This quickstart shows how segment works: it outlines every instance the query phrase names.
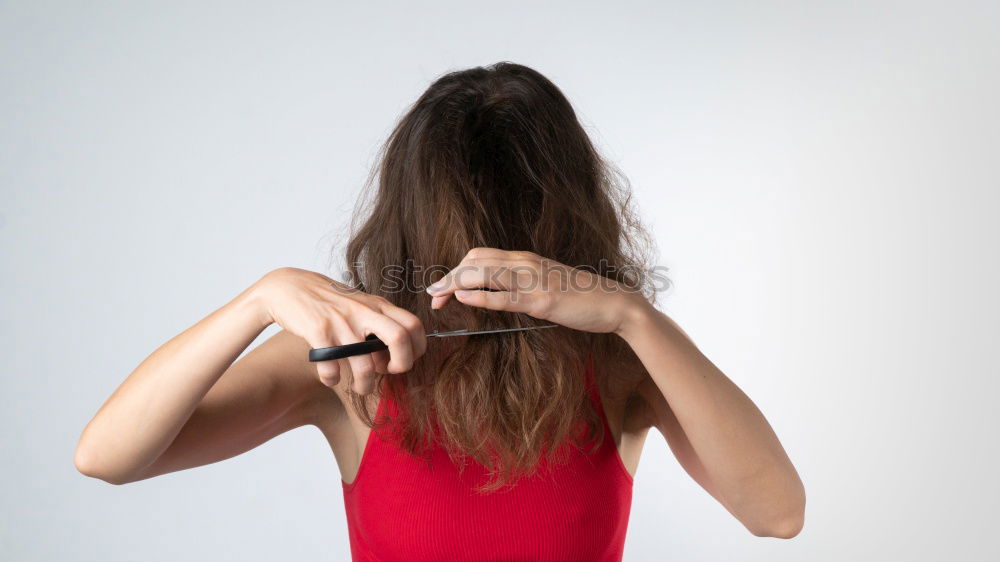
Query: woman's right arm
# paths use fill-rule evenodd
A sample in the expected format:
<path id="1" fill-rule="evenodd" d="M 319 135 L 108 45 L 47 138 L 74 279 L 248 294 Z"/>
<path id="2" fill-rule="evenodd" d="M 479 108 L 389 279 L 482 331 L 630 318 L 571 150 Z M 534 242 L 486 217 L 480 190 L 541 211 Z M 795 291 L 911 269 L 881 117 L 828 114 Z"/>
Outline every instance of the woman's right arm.
<path id="1" fill-rule="evenodd" d="M 225 305 L 158 348 L 137 367 L 105 402 L 81 434 L 74 460 L 79 472 L 117 485 L 218 461 L 240 454 L 287 430 L 309 423 L 317 402 L 330 407 L 340 407 L 330 388 L 339 384 L 339 367 L 335 361 L 308 363 L 307 349 L 361 341 L 372 332 L 389 345 L 388 352 L 350 358 L 354 391 L 370 393 L 374 371 L 400 373 L 410 369 L 414 359 L 423 353 L 426 344 L 422 325 L 417 317 L 388 303 L 385 299 L 357 292 L 320 274 L 293 268 L 282 268 L 269 273 Z M 234 364 L 233 362 L 270 323 L 277 323 L 284 329 Z"/>

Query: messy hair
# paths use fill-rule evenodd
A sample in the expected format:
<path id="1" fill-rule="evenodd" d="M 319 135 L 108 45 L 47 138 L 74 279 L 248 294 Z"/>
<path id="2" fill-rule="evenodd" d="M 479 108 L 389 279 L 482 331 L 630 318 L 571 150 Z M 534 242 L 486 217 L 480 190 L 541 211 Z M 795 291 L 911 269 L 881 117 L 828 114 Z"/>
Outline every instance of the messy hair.
<path id="1" fill-rule="evenodd" d="M 573 267 L 583 268 L 653 297 L 642 273 L 648 270 L 651 243 L 630 203 L 629 183 L 596 149 L 564 94 L 541 73 L 520 64 L 504 62 L 444 74 L 434 81 L 401 118 L 381 148 L 358 208 L 346 249 L 346 270 L 355 286 L 416 314 L 428 330 L 528 327 L 542 322 L 526 315 L 469 307 L 453 301 L 442 310 L 432 311 L 424 287 L 455 267 L 472 247 L 486 247 L 531 252 Z M 536 470 L 543 457 L 556 464 L 564 443 L 597 447 L 606 436 L 600 418 L 586 394 L 584 373 L 590 358 L 600 389 L 627 383 L 644 373 L 642 365 L 619 336 L 558 329 L 465 338 L 458 346 L 436 341 L 406 374 L 376 374 L 376 393 L 361 396 L 349 390 L 358 417 L 375 430 L 383 429 L 370 413 L 370 402 L 388 392 L 399 406 L 399 416 L 386 422 L 405 448 L 418 456 L 436 439 L 460 467 L 470 458 L 486 467 L 491 479 L 478 490 L 492 491 Z"/>

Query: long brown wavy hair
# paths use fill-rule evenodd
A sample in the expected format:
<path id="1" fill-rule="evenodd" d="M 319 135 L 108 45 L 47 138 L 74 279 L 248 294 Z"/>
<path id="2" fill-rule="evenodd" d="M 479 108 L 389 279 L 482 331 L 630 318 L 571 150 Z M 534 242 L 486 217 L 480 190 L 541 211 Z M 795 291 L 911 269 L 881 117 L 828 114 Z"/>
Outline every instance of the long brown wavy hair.
<path id="1" fill-rule="evenodd" d="M 651 242 L 632 209 L 628 182 L 595 148 L 563 93 L 539 72 L 520 64 L 501 63 L 442 74 L 406 111 L 382 147 L 357 208 L 346 250 L 347 272 L 353 285 L 418 315 L 427 330 L 484 329 L 531 326 L 542 323 L 525 315 L 467 307 L 453 300 L 442 310 L 432 311 L 425 287 L 455 266 L 474 246 L 526 251 L 602 275 L 652 298 L 645 276 Z M 418 456 L 436 439 L 461 469 L 469 458 L 486 467 L 491 478 L 477 490 L 484 493 L 510 484 L 541 467 L 558 464 L 569 443 L 581 449 L 598 446 L 605 437 L 599 416 L 584 392 L 586 360 L 592 359 L 599 389 L 634 387 L 644 368 L 621 338 L 612 334 L 591 334 L 562 328 L 430 341 L 427 352 L 406 375 L 376 375 L 376 393 L 364 396 L 351 392 L 351 401 L 360 418 L 376 431 L 391 426 L 405 448 Z M 399 405 L 399 417 L 376 421 L 369 411 L 385 390 Z"/>

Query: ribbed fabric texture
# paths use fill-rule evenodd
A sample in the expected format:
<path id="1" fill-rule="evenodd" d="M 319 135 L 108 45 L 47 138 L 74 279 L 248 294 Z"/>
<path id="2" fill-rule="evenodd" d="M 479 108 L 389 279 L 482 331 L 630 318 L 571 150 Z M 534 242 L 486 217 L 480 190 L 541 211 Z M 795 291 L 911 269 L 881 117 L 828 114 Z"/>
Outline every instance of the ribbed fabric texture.
<path id="1" fill-rule="evenodd" d="M 573 448 L 566 462 L 518 481 L 513 488 L 478 496 L 473 488 L 486 482 L 486 469 L 470 459 L 461 475 L 440 445 L 430 450 L 430 465 L 424 458 L 411 455 L 398 444 L 374 431 L 370 434 L 356 479 L 350 484 L 342 482 L 353 562 L 494 561 L 621 561 L 631 505 L 633 479 L 627 471 L 618 452 L 590 370 L 586 372 L 588 392 L 602 420 L 607 435 L 595 454 Z M 379 401 L 377 417 L 396 413 L 396 404 L 385 394 Z"/>

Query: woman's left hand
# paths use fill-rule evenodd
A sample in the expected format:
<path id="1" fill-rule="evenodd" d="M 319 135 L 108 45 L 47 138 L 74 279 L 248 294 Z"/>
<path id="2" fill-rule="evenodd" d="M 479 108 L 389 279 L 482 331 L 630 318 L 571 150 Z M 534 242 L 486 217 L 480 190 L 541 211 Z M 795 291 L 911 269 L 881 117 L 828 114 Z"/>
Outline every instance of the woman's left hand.
<path id="1" fill-rule="evenodd" d="M 432 297 L 432 309 L 441 309 L 453 295 L 462 304 L 495 310 L 525 313 L 533 317 L 582 331 L 601 333 L 621 333 L 628 320 L 638 312 L 651 305 L 638 291 L 591 272 L 567 266 L 529 252 L 508 251 L 491 248 L 475 248 L 468 252 L 460 264 L 426 290 Z"/>

